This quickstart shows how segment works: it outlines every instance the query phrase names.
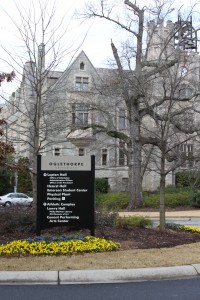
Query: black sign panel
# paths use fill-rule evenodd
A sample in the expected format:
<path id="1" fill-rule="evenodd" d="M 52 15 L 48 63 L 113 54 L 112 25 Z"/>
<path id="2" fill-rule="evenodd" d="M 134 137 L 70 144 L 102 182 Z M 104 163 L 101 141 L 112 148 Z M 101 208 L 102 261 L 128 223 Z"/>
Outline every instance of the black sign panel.
<path id="1" fill-rule="evenodd" d="M 40 235 L 40 230 L 56 226 L 61 226 L 65 225 L 75 227 L 91 229 L 91 234 L 94 235 L 94 156 L 76 156 L 47 156 L 45 157 L 38 155 L 38 163 L 37 206 L 37 234 Z"/>

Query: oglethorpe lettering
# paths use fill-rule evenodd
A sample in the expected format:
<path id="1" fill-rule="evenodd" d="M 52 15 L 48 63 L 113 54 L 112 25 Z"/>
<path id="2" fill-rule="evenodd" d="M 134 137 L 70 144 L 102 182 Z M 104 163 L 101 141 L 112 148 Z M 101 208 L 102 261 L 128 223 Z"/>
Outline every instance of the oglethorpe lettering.
<path id="1" fill-rule="evenodd" d="M 55 166 L 83 166 L 84 165 L 83 162 L 49 162 L 49 165 L 52 166 L 52 165 Z"/>

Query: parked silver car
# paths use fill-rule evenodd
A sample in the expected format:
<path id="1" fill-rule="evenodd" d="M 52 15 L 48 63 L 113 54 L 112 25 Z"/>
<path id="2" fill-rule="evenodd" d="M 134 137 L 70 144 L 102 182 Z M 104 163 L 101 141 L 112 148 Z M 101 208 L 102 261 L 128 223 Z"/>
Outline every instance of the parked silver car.
<path id="1" fill-rule="evenodd" d="M 19 205 L 28 206 L 32 206 L 33 198 L 30 197 L 25 194 L 21 193 L 10 193 L 3 196 L 0 196 L 0 205 L 7 207 L 10 207 L 12 205 Z"/>

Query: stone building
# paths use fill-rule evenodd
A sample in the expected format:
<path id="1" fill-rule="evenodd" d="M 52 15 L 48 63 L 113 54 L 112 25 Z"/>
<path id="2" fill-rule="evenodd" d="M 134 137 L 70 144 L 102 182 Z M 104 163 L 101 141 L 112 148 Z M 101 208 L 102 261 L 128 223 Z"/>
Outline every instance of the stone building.
<path id="1" fill-rule="evenodd" d="M 128 172 L 126 150 L 125 144 L 110 134 L 117 131 L 128 135 L 127 109 L 121 96 L 117 91 L 117 81 L 116 70 L 103 68 L 95 68 L 83 50 L 64 72 L 45 69 L 45 47 L 42 43 L 39 47 L 37 64 L 31 61 L 25 64 L 21 84 L 19 88 L 12 96 L 9 103 L 4 109 L 3 113 L 8 123 L 8 138 L 14 142 L 17 157 L 32 157 L 34 146 L 35 114 L 38 97 L 37 90 L 41 91 L 40 107 L 41 111 L 40 122 L 40 145 L 37 153 L 44 155 L 95 155 L 96 165 L 96 177 L 106 178 L 112 190 L 125 191 L 128 187 Z M 164 39 L 173 31 L 175 25 L 169 20 L 166 25 L 162 22 L 157 27 L 152 20 L 148 26 L 149 36 L 153 36 L 150 42 L 147 57 L 147 61 L 156 61 L 159 56 L 174 58 L 176 46 L 175 40 L 181 37 L 174 36 L 163 52 Z M 179 92 L 183 94 L 193 93 L 194 89 L 196 90 L 200 75 L 200 62 L 199 55 L 194 44 L 196 40 L 192 37 L 188 46 L 182 42 L 182 51 L 187 54 L 187 62 L 183 61 L 178 67 L 181 74 L 188 72 L 179 86 Z M 159 176 L 148 170 L 144 175 L 143 186 L 145 190 L 155 190 L 159 185 Z M 155 77 L 153 91 L 153 96 L 159 97 L 160 87 Z M 193 144 L 183 145 L 183 151 L 193 151 Z M 174 179 L 171 172 L 167 178 L 167 183 L 172 184 Z"/>
<path id="2" fill-rule="evenodd" d="M 194 137 L 197 134 L 185 134 L 178 128 L 184 128 L 185 132 L 191 132 L 195 127 L 198 132 L 199 124 L 199 104 L 200 60 L 199 52 L 197 50 L 197 34 L 192 25 L 192 17 L 185 21 L 178 17 L 178 21 L 174 23 L 170 20 L 165 23 L 162 19 L 157 25 L 153 19 L 148 24 L 148 38 L 149 48 L 147 54 L 147 61 L 155 64 L 159 61 L 165 63 L 170 60 L 175 60 L 179 61 L 161 75 L 157 74 L 153 81 L 152 88 L 149 85 L 149 90 L 151 90 L 151 98 L 162 99 L 164 94 L 170 99 L 174 97 L 172 104 L 174 107 L 172 111 L 175 115 L 174 120 L 177 126 L 174 126 L 173 131 L 174 137 L 171 139 L 172 145 L 171 144 L 173 154 L 182 158 L 178 163 L 173 163 L 177 167 L 167 175 L 166 184 L 175 184 L 175 173 L 179 170 L 197 170 L 199 158 L 199 143 L 198 138 Z M 156 170 L 154 161 L 149 163 L 151 172 L 146 172 L 144 187 L 148 190 L 154 190 L 159 184 L 159 175 L 156 174 L 156 171 L 152 177 L 152 170 Z M 158 109 L 166 112 L 169 106 L 160 105 Z M 146 120 L 149 128 L 156 125 L 150 121 Z M 185 113 L 179 115 L 179 111 L 185 110 Z M 168 166 L 173 166 L 170 162 Z M 191 106 L 191 111 L 188 107 Z M 156 134 L 156 128 L 154 130 Z"/>

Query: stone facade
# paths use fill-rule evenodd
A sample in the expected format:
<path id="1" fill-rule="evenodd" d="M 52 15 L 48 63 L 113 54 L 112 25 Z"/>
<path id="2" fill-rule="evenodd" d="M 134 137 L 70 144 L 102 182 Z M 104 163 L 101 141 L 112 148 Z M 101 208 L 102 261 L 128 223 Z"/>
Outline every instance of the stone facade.
<path id="1" fill-rule="evenodd" d="M 124 146 L 119 140 L 107 135 L 104 129 L 104 125 L 106 125 L 106 130 L 110 132 L 116 129 L 123 133 L 128 134 L 127 113 L 124 102 L 115 91 L 115 70 L 98 68 L 94 67 L 85 53 L 82 51 L 72 63 L 64 72 L 56 71 L 49 71 L 45 70 L 45 50 L 44 45 L 40 45 L 38 55 L 38 67 L 32 62 L 27 62 L 24 67 L 24 72 L 20 88 L 15 93 L 10 100 L 10 104 L 5 107 L 3 113 L 9 125 L 8 136 L 13 140 L 16 147 L 16 155 L 19 157 L 24 156 L 31 157 L 34 131 L 34 127 L 30 120 L 34 121 L 34 112 L 37 95 L 35 87 L 36 70 L 39 66 L 43 71 L 43 84 L 41 88 L 43 92 L 40 141 L 40 153 L 43 155 L 95 155 L 96 165 L 96 177 L 107 178 L 112 190 L 117 191 L 124 191 L 128 189 L 128 169 Z M 168 35 L 173 28 L 174 24 L 169 20 L 165 26 L 163 22 L 157 26 L 154 33 L 154 25 L 153 21 L 149 23 L 149 34 L 150 36 L 153 32 L 154 37 L 151 41 L 147 57 L 148 61 L 155 61 L 160 54 L 162 48 L 159 46 L 165 42 L 160 39 Z M 188 82 L 195 84 L 199 81 L 199 63 L 200 61 L 198 52 L 191 52 L 188 62 L 188 68 L 192 68 L 192 72 L 188 72 L 188 76 L 183 83 L 188 84 Z M 146 172 L 143 182 L 143 186 L 144 190 L 155 190 L 159 185 L 159 175 L 151 172 Z M 167 48 L 165 54 L 174 58 L 174 40 L 172 39 Z M 170 173 L 167 177 L 167 184 L 172 184 L 174 180 L 174 175 Z M 108 90 L 107 80 L 113 80 L 113 84 L 112 93 Z M 157 82 L 154 88 L 154 96 L 160 96 Z M 185 62 L 182 67 L 187 67 Z M 93 126 L 94 124 L 100 127 Z"/>

